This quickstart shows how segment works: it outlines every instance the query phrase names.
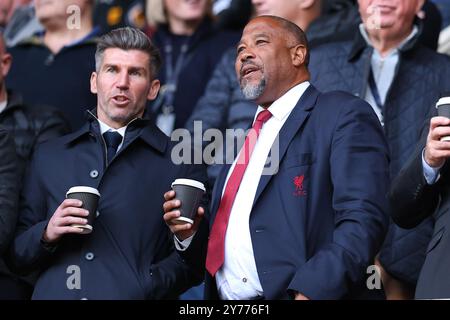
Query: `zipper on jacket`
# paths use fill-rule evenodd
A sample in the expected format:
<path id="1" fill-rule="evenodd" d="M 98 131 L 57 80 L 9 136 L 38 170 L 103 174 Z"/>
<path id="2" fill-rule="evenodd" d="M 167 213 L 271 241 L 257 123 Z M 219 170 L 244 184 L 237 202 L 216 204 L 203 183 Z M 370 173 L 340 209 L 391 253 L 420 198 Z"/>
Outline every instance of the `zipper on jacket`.
<path id="1" fill-rule="evenodd" d="M 105 171 L 108 166 L 107 159 L 107 151 L 106 142 L 103 136 L 100 131 L 101 140 L 103 141 L 104 157 L 104 165 Z M 94 117 L 98 122 L 100 120 L 89 110 L 88 109 L 88 113 Z"/>

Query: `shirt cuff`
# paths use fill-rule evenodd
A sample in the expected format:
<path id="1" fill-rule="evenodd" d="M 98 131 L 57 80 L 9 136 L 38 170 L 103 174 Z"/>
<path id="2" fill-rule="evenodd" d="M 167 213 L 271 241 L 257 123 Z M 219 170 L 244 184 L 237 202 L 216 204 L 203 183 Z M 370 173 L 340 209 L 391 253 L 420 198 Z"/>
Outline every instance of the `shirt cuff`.
<path id="1" fill-rule="evenodd" d="M 175 246 L 178 251 L 183 251 L 187 250 L 187 249 L 191 243 L 193 238 L 195 234 L 195 232 L 193 235 L 189 237 L 182 241 L 180 241 L 174 234 L 174 240 Z"/>
<path id="2" fill-rule="evenodd" d="M 426 180 L 426 182 L 430 185 L 434 184 L 440 177 L 440 173 L 439 172 L 442 166 L 436 168 L 432 167 L 425 161 L 424 154 L 425 148 L 422 152 L 422 164 L 424 176 Z"/>

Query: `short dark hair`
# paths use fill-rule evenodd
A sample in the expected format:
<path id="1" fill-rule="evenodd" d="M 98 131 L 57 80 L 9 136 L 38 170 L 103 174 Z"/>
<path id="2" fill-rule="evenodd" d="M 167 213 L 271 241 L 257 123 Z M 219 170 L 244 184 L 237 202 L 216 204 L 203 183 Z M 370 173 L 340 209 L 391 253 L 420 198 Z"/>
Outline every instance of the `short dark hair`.
<path id="1" fill-rule="evenodd" d="M 102 36 L 98 42 L 95 57 L 96 71 L 98 72 L 103 59 L 103 56 L 106 49 L 111 48 L 116 48 L 124 50 L 139 50 L 149 54 L 150 68 L 152 78 L 156 78 L 162 63 L 160 54 L 158 49 L 152 42 L 145 33 L 135 28 L 127 27 L 122 28 L 117 28 Z"/>
<path id="2" fill-rule="evenodd" d="M 287 31 L 290 35 L 292 35 L 296 43 L 291 45 L 294 45 L 301 44 L 305 46 L 307 52 L 306 54 L 305 61 L 305 65 L 308 66 L 310 57 L 309 54 L 309 47 L 307 38 L 305 33 L 299 26 L 292 22 L 286 19 L 276 16 L 269 15 L 266 15 L 262 16 L 258 16 L 258 18 L 261 17 L 266 17 L 275 20 L 280 26 L 282 28 Z"/>

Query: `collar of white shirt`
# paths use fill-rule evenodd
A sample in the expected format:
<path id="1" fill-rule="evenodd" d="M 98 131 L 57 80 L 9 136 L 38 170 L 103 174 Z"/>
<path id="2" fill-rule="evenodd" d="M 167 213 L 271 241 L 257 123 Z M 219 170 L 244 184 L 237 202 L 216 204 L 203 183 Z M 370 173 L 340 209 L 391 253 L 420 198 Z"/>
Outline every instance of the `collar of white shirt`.
<path id="1" fill-rule="evenodd" d="M 0 102 L 0 113 L 6 108 L 7 104 L 7 100 L 6 100 L 2 102 Z"/>
<path id="2" fill-rule="evenodd" d="M 118 129 L 116 129 L 112 128 L 100 120 L 98 120 L 100 127 L 101 134 L 102 134 L 108 131 L 117 132 L 122 136 L 122 139 L 125 135 L 125 133 L 127 126 L 122 127 Z"/>
<path id="3" fill-rule="evenodd" d="M 279 121 L 284 122 L 296 105 L 298 101 L 303 94 L 309 86 L 310 84 L 307 80 L 295 86 L 286 92 L 285 94 L 275 101 L 272 104 L 268 109 L 271 113 L 274 119 L 276 119 Z M 253 121 L 254 122 L 258 114 L 265 109 L 259 105 Z"/>

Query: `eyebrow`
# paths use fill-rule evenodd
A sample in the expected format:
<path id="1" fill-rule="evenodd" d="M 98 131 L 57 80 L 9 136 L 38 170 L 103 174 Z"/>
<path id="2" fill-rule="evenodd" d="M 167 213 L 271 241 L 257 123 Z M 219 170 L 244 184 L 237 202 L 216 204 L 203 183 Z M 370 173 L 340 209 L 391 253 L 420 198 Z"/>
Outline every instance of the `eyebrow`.
<path id="1" fill-rule="evenodd" d="M 129 71 L 141 71 L 145 73 L 146 71 L 146 69 L 142 67 L 135 67 L 131 66 L 130 68 L 129 66 Z"/>
<path id="2" fill-rule="evenodd" d="M 268 34 L 264 33 L 259 33 L 251 37 L 254 39 L 259 38 L 264 38 L 268 39 L 271 37 Z M 241 40 L 237 43 L 237 47 L 239 47 L 242 43 L 243 45 L 243 41 Z"/>
<path id="3" fill-rule="evenodd" d="M 141 71 L 145 72 L 146 70 L 147 69 L 143 67 L 133 66 L 128 66 L 129 71 Z M 110 64 L 105 64 L 104 63 L 103 68 L 113 67 L 114 68 L 119 68 L 120 66 L 116 64 L 108 63 Z"/>
<path id="4" fill-rule="evenodd" d="M 268 34 L 264 33 L 260 33 L 258 34 L 257 34 L 253 37 L 255 38 L 259 38 L 261 37 L 266 38 L 270 38 L 270 36 Z"/>

